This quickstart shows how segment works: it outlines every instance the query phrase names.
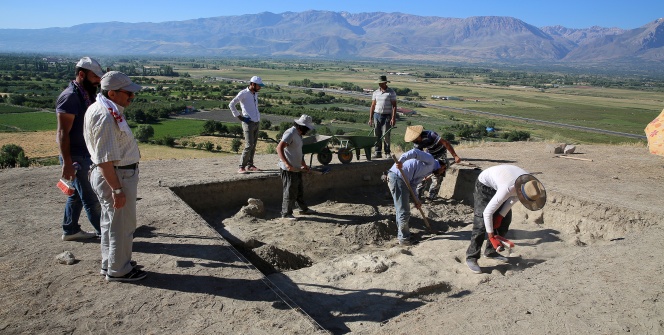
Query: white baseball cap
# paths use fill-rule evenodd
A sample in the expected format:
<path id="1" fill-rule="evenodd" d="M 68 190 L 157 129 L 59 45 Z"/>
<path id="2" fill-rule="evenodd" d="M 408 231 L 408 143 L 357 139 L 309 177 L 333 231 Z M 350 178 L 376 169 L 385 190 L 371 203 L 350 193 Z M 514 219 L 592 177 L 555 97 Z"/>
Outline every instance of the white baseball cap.
<path id="1" fill-rule="evenodd" d="M 135 92 L 139 91 L 142 87 L 132 82 L 130 78 L 125 74 L 121 72 L 117 71 L 108 71 L 101 79 L 101 90 L 117 90 L 122 89 L 131 92 Z"/>
<path id="2" fill-rule="evenodd" d="M 76 65 L 76 67 L 86 69 L 91 71 L 97 75 L 97 76 L 101 77 L 105 74 L 104 73 L 101 66 L 98 61 L 92 58 L 88 57 L 84 57 L 80 59 Z"/>
<path id="3" fill-rule="evenodd" d="M 264 85 L 261 78 L 257 76 L 253 76 L 250 80 L 251 83 L 253 83 L 257 84 L 262 87 L 264 86 Z"/>

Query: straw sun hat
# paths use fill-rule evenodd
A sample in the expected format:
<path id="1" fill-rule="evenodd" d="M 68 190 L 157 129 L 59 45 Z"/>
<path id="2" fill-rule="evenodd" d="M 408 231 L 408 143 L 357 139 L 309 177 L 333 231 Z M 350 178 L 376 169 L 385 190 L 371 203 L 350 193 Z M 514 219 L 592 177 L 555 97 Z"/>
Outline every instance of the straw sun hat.
<path id="1" fill-rule="evenodd" d="M 525 174 L 518 177 L 515 182 L 515 187 L 517 195 L 521 203 L 528 209 L 532 211 L 536 211 L 542 209 L 546 202 L 546 191 L 542 183 L 535 177 L 529 174 Z"/>
<path id="2" fill-rule="evenodd" d="M 413 126 L 408 126 L 405 133 L 404 138 L 405 142 L 412 142 L 419 137 L 423 130 L 424 129 L 422 125 L 417 125 Z"/>

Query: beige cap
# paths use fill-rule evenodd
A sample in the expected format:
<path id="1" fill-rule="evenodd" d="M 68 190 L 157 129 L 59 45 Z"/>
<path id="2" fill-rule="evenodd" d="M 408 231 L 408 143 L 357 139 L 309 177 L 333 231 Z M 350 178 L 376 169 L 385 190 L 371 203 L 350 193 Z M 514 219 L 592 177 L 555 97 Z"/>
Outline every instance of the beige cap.
<path id="1" fill-rule="evenodd" d="M 108 71 L 101 79 L 101 90 L 117 90 L 122 89 L 131 92 L 135 92 L 139 91 L 142 87 L 132 82 L 130 78 L 122 72 L 116 71 Z"/>

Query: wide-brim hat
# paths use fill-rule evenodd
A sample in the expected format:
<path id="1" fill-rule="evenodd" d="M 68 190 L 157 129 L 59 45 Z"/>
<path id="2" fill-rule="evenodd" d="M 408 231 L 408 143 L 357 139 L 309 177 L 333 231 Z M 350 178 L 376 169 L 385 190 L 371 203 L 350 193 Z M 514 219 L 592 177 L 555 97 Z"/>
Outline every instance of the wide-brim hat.
<path id="1" fill-rule="evenodd" d="M 101 89 L 110 91 L 113 90 L 125 90 L 129 92 L 136 92 L 142 89 L 140 85 L 133 83 L 131 79 L 125 74 L 121 72 L 117 71 L 110 71 L 102 76 L 101 81 Z"/>
<path id="2" fill-rule="evenodd" d="M 315 129 L 311 116 L 304 114 L 298 119 L 294 120 L 295 123 L 299 125 L 304 126 L 310 129 L 311 130 Z"/>
<path id="3" fill-rule="evenodd" d="M 546 191 L 542 183 L 535 177 L 529 174 L 525 174 L 518 177 L 515 182 L 515 187 L 518 199 L 528 210 L 535 211 L 542 209 L 546 202 Z"/>
<path id="4" fill-rule="evenodd" d="M 416 125 L 414 126 L 408 126 L 405 133 L 404 137 L 404 141 L 407 142 L 412 142 L 420 136 L 423 130 L 424 129 L 422 125 Z"/>
<path id="5" fill-rule="evenodd" d="M 375 82 L 378 83 L 388 83 L 391 81 L 388 81 L 386 76 L 385 75 L 381 75 L 377 81 Z"/>

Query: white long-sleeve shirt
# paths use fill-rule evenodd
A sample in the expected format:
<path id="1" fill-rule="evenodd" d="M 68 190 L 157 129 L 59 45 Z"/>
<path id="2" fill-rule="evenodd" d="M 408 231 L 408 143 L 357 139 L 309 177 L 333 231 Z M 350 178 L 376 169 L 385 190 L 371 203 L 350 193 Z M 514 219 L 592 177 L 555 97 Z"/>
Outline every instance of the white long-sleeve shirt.
<path id="1" fill-rule="evenodd" d="M 524 174 L 528 174 L 528 172 L 521 168 L 513 165 L 499 165 L 488 168 L 479 174 L 478 178 L 479 182 L 486 186 L 496 190 L 496 194 L 492 198 L 483 212 L 484 221 L 487 233 L 493 233 L 493 215 L 497 212 L 504 217 L 515 203 L 519 202 L 514 184 L 517 178 Z"/>
<path id="2" fill-rule="evenodd" d="M 237 96 L 230 101 L 229 107 L 234 117 L 241 115 L 249 118 L 254 122 L 260 122 L 260 114 L 258 108 L 258 92 L 251 92 L 249 88 L 245 88 L 236 95 Z M 242 112 L 238 111 L 236 108 L 237 103 L 240 103 Z"/>

